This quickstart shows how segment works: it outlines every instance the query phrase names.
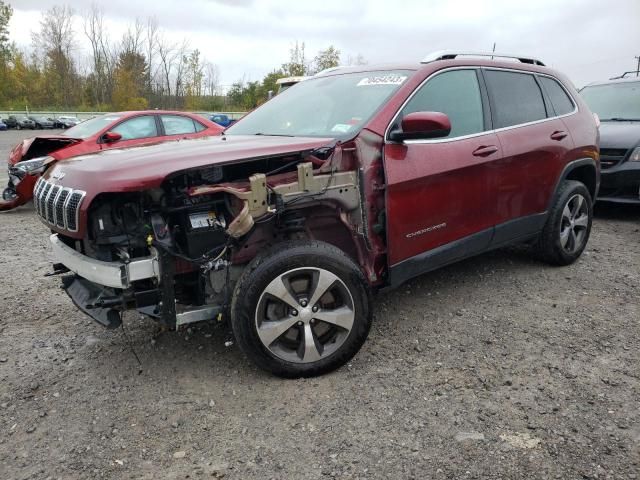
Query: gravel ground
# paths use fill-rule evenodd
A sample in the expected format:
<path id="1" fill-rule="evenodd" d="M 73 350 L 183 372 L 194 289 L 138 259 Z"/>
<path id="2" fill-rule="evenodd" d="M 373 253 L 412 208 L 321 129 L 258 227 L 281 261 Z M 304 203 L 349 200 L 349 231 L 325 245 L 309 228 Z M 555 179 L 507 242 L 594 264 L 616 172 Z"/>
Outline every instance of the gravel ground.
<path id="1" fill-rule="evenodd" d="M 129 314 L 125 330 L 105 331 L 78 312 L 58 287 L 58 279 L 42 277 L 50 269 L 46 229 L 36 218 L 30 205 L 0 215 L 0 268 L 6 281 L 0 286 L 0 474 L 1 479 L 161 478 L 302 479 L 339 478 L 457 478 L 635 479 L 640 475 L 640 338 L 638 296 L 640 281 L 640 208 L 600 208 L 585 256 L 568 268 L 552 268 L 534 260 L 522 249 L 499 250 L 415 279 L 398 290 L 376 297 L 374 326 L 366 345 L 350 364 L 332 374 L 316 379 L 288 381 L 274 378 L 252 367 L 235 346 L 225 347 L 228 331 L 223 325 L 208 325 L 179 332 L 158 333 L 153 323 Z M 10 137 L 0 131 L 0 143 Z M 138 366 L 132 346 L 143 364 Z"/>

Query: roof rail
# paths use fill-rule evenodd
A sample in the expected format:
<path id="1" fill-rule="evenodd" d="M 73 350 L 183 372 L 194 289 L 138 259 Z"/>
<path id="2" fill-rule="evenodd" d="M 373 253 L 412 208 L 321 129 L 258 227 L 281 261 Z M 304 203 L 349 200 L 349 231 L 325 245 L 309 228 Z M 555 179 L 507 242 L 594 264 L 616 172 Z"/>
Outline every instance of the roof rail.
<path id="1" fill-rule="evenodd" d="M 472 56 L 489 57 L 508 58 L 517 60 L 524 63 L 542 66 L 546 66 L 541 60 L 527 56 L 506 54 L 494 52 L 476 51 L 465 51 L 443 50 L 441 51 L 433 52 L 425 57 L 420 63 L 429 63 L 434 61 L 454 59 L 459 56 Z"/>
<path id="2" fill-rule="evenodd" d="M 625 78 L 628 74 L 635 74 L 636 78 L 638 76 L 640 76 L 640 70 L 636 71 L 629 71 L 625 72 L 621 75 L 614 77 L 610 78 L 610 80 L 613 80 Z"/>

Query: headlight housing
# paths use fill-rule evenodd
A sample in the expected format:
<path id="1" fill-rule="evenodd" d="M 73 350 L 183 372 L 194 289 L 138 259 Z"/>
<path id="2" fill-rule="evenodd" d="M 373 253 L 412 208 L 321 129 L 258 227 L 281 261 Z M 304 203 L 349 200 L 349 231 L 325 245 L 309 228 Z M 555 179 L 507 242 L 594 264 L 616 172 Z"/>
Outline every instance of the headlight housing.
<path id="1" fill-rule="evenodd" d="M 25 173 L 33 174 L 38 173 L 42 173 L 46 167 L 46 165 L 54 158 L 49 156 L 45 156 L 27 160 L 16 163 L 14 167 L 19 170 Z"/>
<path id="2" fill-rule="evenodd" d="M 636 162 L 640 162 L 640 147 L 636 147 L 632 152 L 628 160 L 629 161 Z"/>

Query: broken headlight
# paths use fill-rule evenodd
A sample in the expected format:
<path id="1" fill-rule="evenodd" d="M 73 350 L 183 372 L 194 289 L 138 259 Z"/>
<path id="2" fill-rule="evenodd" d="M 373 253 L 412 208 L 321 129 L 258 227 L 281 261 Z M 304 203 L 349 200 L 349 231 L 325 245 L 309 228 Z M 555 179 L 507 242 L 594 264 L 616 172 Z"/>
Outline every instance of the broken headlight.
<path id="1" fill-rule="evenodd" d="M 44 156 L 32 159 L 19 162 L 15 164 L 14 168 L 23 172 L 32 174 L 37 173 L 42 173 L 47 165 L 54 158 L 49 156 Z"/>

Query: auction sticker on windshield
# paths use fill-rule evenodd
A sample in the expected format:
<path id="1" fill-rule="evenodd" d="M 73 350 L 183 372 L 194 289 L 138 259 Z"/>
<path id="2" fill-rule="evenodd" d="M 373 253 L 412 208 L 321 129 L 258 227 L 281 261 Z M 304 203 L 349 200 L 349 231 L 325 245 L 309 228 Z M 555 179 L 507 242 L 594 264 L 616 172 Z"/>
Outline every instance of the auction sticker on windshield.
<path id="1" fill-rule="evenodd" d="M 387 75 L 383 75 L 371 77 L 367 77 L 363 78 L 358 82 L 357 86 L 387 85 L 401 85 L 408 77 L 404 75 L 390 74 Z"/>

